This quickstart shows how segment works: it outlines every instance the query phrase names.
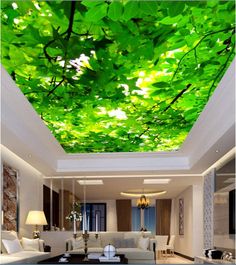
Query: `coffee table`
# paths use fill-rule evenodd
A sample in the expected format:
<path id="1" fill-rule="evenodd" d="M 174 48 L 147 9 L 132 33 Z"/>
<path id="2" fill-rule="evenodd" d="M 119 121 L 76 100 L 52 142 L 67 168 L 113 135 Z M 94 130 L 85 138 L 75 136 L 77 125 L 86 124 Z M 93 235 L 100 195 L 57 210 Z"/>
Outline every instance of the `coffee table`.
<path id="1" fill-rule="evenodd" d="M 67 262 L 59 262 L 60 258 L 65 256 L 64 255 L 64 254 L 57 256 L 46 259 L 38 262 L 38 264 L 128 264 L 128 259 L 124 256 L 126 255 L 121 254 L 115 255 L 120 257 L 120 262 L 101 262 L 97 259 L 92 259 L 88 261 L 83 261 L 83 260 L 85 256 L 84 254 L 70 254 L 70 257 L 67 257 Z"/>

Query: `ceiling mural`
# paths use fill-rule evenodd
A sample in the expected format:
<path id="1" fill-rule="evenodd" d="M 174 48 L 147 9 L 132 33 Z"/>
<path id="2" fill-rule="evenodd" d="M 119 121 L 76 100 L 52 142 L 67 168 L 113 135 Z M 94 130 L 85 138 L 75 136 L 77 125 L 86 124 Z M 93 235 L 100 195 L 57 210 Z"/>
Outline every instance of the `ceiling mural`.
<path id="1" fill-rule="evenodd" d="M 233 1 L 94 1 L 7 1 L 1 0 L 2 61 L 3 65 L 66 152 L 71 153 L 128 152 L 172 151 L 179 149 L 234 57 L 235 33 L 235 5 Z"/>

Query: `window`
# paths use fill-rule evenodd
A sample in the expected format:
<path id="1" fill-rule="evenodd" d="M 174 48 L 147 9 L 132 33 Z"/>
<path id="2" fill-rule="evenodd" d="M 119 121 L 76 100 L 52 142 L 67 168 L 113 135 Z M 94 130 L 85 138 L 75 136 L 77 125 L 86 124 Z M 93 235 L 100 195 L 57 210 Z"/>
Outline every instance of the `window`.
<path id="1" fill-rule="evenodd" d="M 155 207 L 148 207 L 148 208 L 144 210 L 144 221 L 145 227 L 147 230 L 152 232 L 152 234 L 156 234 L 156 211 Z M 132 231 L 140 231 L 141 226 L 140 223 L 140 214 L 141 210 L 136 207 L 132 207 Z"/>
<path id="2" fill-rule="evenodd" d="M 88 220 L 89 226 L 89 231 L 96 231 L 96 213 L 98 217 L 98 231 L 105 231 L 107 230 L 106 225 L 106 203 L 86 203 L 86 212 Z M 82 214 L 84 211 L 84 206 L 82 202 L 81 209 Z M 82 229 L 82 221 L 81 223 L 81 231 Z"/>

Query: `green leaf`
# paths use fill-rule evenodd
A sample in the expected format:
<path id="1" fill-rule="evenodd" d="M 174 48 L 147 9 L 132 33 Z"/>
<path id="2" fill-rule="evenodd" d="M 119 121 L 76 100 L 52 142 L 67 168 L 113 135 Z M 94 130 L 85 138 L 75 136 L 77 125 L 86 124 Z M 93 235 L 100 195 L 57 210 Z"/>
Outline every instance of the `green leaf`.
<path id="1" fill-rule="evenodd" d="M 85 19 L 89 22 L 96 22 L 100 20 L 106 16 L 107 10 L 107 4 L 100 4 L 102 5 L 95 6 L 90 9 L 89 10 L 86 14 Z"/>
<path id="2" fill-rule="evenodd" d="M 99 5 L 104 1 L 98 0 L 91 0 L 93 1 L 89 0 L 84 0 L 80 2 L 82 3 L 81 4 L 87 7 L 91 7 L 89 8 L 94 7 Z"/>
<path id="3" fill-rule="evenodd" d="M 174 1 L 176 2 L 172 2 L 172 7 L 171 5 L 168 9 L 168 14 L 170 17 L 174 17 L 182 13 L 185 7 L 185 2 L 181 1 Z"/>
<path id="4" fill-rule="evenodd" d="M 177 15 L 179 16 L 171 17 L 166 17 L 159 22 L 162 24 L 167 25 L 171 25 L 177 23 L 182 19 L 182 15 Z"/>
<path id="5" fill-rule="evenodd" d="M 163 94 L 163 96 L 166 91 L 166 89 L 160 89 L 156 90 L 150 94 L 151 97 L 158 96 L 162 94 Z"/>
<path id="6" fill-rule="evenodd" d="M 122 15 L 123 11 L 123 6 L 120 2 L 116 1 L 114 2 L 112 2 L 109 6 L 108 13 L 108 17 L 112 19 L 114 21 L 116 21 L 120 19 Z"/>
<path id="7" fill-rule="evenodd" d="M 156 13 L 158 10 L 158 2 L 154 1 L 140 1 L 140 9 L 144 14 L 151 15 L 156 15 Z"/>
<path id="8" fill-rule="evenodd" d="M 134 18 L 138 15 L 139 11 L 139 2 L 137 1 L 130 1 L 124 6 L 124 10 L 123 17 L 125 20 L 131 20 L 129 19 Z"/>
<path id="9" fill-rule="evenodd" d="M 154 86 L 158 88 L 162 88 L 169 87 L 169 83 L 165 82 L 155 82 L 157 83 L 153 83 L 152 86 Z"/>

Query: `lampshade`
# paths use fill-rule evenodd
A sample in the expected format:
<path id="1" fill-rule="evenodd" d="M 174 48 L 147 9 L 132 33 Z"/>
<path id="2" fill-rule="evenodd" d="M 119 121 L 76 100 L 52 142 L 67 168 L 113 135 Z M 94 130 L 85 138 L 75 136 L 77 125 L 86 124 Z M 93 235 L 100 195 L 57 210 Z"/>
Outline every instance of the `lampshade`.
<path id="1" fill-rule="evenodd" d="M 26 221 L 26 224 L 29 225 L 47 225 L 47 221 L 45 215 L 43 211 L 29 211 Z"/>

